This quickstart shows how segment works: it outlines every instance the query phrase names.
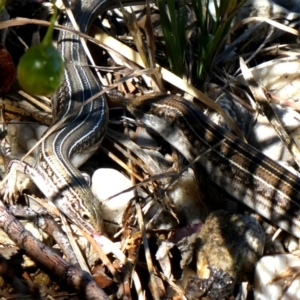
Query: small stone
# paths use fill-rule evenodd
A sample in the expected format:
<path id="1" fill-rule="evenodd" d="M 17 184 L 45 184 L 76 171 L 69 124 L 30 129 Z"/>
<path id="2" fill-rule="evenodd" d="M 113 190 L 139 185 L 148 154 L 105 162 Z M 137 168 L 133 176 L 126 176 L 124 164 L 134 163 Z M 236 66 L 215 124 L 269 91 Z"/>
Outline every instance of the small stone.
<path id="1" fill-rule="evenodd" d="M 191 170 L 190 170 L 183 173 L 178 179 L 168 190 L 169 196 L 171 197 L 175 212 L 180 221 L 181 224 L 192 224 L 201 223 L 204 215 L 202 211 L 205 211 L 203 196 L 200 192 L 196 181 L 195 176 Z"/>
<path id="2" fill-rule="evenodd" d="M 46 273 L 41 272 L 35 276 L 34 277 L 33 282 L 34 280 L 34 283 L 40 286 L 44 287 L 48 287 L 51 283 L 51 281 L 49 277 Z"/>
<path id="3" fill-rule="evenodd" d="M 256 263 L 263 253 L 265 238 L 264 232 L 257 220 L 250 216 L 235 214 L 230 214 L 226 211 L 216 211 L 208 216 L 203 226 L 196 243 L 197 263 L 197 274 L 199 278 L 207 278 L 210 276 L 209 267 L 216 267 L 221 269 L 226 272 L 237 281 L 247 281 L 249 274 L 252 274 Z"/>
<path id="4" fill-rule="evenodd" d="M 291 20 L 298 17 L 296 16 L 299 16 L 295 13 L 291 12 L 284 7 L 278 4 L 274 1 L 266 0 L 247 0 L 243 5 L 238 11 L 235 17 L 236 21 L 237 22 L 249 17 L 256 17 L 275 18 L 273 19 L 278 18 Z M 285 3 L 289 2 L 291 1 L 285 1 Z"/>
<path id="5" fill-rule="evenodd" d="M 292 235 L 288 235 L 284 238 L 283 242 L 284 246 L 290 253 L 295 251 L 299 250 L 299 239 L 295 237 Z"/>

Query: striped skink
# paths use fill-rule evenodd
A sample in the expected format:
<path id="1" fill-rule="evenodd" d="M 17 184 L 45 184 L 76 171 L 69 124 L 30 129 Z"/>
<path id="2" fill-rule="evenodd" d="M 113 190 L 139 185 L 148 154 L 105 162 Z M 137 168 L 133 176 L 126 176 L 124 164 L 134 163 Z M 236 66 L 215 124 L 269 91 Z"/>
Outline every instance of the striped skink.
<path id="1" fill-rule="evenodd" d="M 77 168 L 78 161 L 82 162 L 92 154 L 91 148 L 95 148 L 101 141 L 106 131 L 108 115 L 106 102 L 103 96 L 99 97 L 87 105 L 81 106 L 85 101 L 101 90 L 101 86 L 94 76 L 88 65 L 87 59 L 78 36 L 64 30 L 59 36 L 58 48 L 62 55 L 65 65 L 65 77 L 63 83 L 52 100 L 54 120 L 53 126 L 69 114 L 74 113 L 65 123 L 44 139 L 39 148 L 39 156 L 36 166 L 32 167 L 21 161 L 12 160 L 8 168 L 8 181 L 2 185 L 2 191 L 6 199 L 11 198 L 15 188 L 15 172 L 19 171 L 29 175 L 44 195 L 49 199 L 53 201 L 60 211 L 81 228 L 90 233 L 103 232 L 102 217 L 99 201 L 93 195 L 87 183 Z M 81 0 L 76 2 L 73 12 L 81 31 L 86 32 L 92 21 L 100 14 L 107 10 L 117 7 L 122 3 L 124 5 L 145 3 L 144 1 L 114 0 Z M 63 25 L 73 27 L 67 19 Z"/>
<path id="2" fill-rule="evenodd" d="M 153 129 L 181 153 L 191 162 L 200 155 L 199 163 L 207 172 L 210 179 L 237 200 L 245 204 L 281 228 L 300 238 L 300 179 L 296 176 L 232 134 L 214 123 L 205 116 L 197 106 L 190 102 L 177 96 L 149 94 L 135 99 L 126 100 L 124 104 L 133 115 L 147 127 Z M 201 155 L 215 145 L 219 145 L 206 154 Z"/>
<path id="3" fill-rule="evenodd" d="M 298 178 L 285 169 L 233 135 L 212 122 L 193 104 L 176 96 L 164 95 L 152 97 L 148 96 L 128 101 L 126 105 L 129 111 L 138 119 L 148 126 L 155 130 L 177 149 L 190 161 L 221 141 L 225 139 L 221 146 L 216 148 L 201 158 L 200 163 L 206 170 L 213 181 L 235 198 L 247 205 L 283 229 L 300 238 L 300 182 Z M 107 118 L 106 102 L 102 96 L 80 109 L 69 121 L 47 137 L 40 146 L 38 163 L 34 168 L 20 161 L 12 161 L 9 170 L 13 173 L 16 169 L 29 175 L 49 200 L 50 198 L 66 216 L 80 227 L 91 233 L 102 231 L 102 217 L 99 205 L 81 174 L 73 164 L 79 154 L 100 143 L 105 133 Z M 81 46 L 78 36 L 66 32 L 62 32 L 59 39 L 59 48 L 66 64 L 65 77 L 64 83 L 53 100 L 55 123 L 74 110 L 90 97 L 102 88 L 99 84 L 88 67 L 86 58 Z M 120 2 L 125 5 L 145 3 L 144 1 L 124 0 L 82 0 L 77 2 L 73 12 L 82 32 L 85 32 L 96 15 L 106 10 L 118 6 Z M 6 196 L 14 189 L 7 184 L 4 188 Z M 71 26 L 67 20 L 65 26 Z"/>

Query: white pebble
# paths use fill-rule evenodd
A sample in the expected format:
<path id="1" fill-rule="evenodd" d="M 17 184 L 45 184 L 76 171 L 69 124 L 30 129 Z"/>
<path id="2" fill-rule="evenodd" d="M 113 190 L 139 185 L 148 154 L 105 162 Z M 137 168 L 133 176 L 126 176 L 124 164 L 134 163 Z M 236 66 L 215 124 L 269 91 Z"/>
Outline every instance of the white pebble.
<path id="1" fill-rule="evenodd" d="M 42 125 L 38 126 L 35 130 L 36 136 L 39 141 L 43 135 L 48 128 L 48 127 L 44 125 Z"/>
<path id="2" fill-rule="evenodd" d="M 32 138 L 26 141 L 26 143 L 27 151 L 31 150 L 33 146 L 34 147 L 37 143 L 39 141 L 35 138 Z M 33 156 L 36 158 L 38 157 L 38 151 L 39 147 L 38 146 L 32 151 L 34 152 L 30 155 Z"/>
<path id="3" fill-rule="evenodd" d="M 26 149 L 26 147 L 27 141 L 33 138 L 35 138 L 35 133 L 30 126 L 22 125 L 24 126 L 19 126 L 18 133 L 18 142 L 22 149 Z"/>
<path id="4" fill-rule="evenodd" d="M 122 215 L 129 201 L 134 195 L 133 191 L 127 192 L 115 197 L 110 200 L 104 201 L 111 196 L 131 187 L 132 185 L 129 179 L 119 172 L 113 169 L 106 168 L 102 168 L 95 171 L 92 177 L 92 184 L 91 188 L 94 194 L 102 203 L 102 207 L 103 215 L 104 219 L 109 221 L 116 222 L 119 224 L 121 223 Z M 111 233 L 115 230 L 111 228 L 107 228 Z"/>
<path id="5" fill-rule="evenodd" d="M 187 224 L 200 223 L 202 220 L 203 215 L 200 215 L 204 208 L 202 200 L 199 193 L 198 186 L 192 171 L 187 171 L 179 178 L 174 185 L 169 188 L 169 194 L 172 200 L 174 207 L 175 212 L 179 219 Z"/>
<path id="6" fill-rule="evenodd" d="M 265 300 L 274 299 L 289 300 L 293 299 L 294 300 L 300 299 L 300 279 L 298 275 L 289 285 L 289 280 L 291 277 L 284 278 L 277 280 L 283 273 L 281 272 L 287 271 L 288 267 L 298 267 L 300 271 L 300 259 L 294 255 L 288 254 L 281 254 L 283 255 L 265 256 L 257 263 L 255 272 L 254 289 L 254 300 Z M 286 285 L 287 283 L 287 289 L 285 290 Z"/>
<path id="7" fill-rule="evenodd" d="M 290 253 L 295 251 L 299 250 L 299 239 L 295 237 L 292 235 L 287 235 L 284 239 L 283 243 L 285 247 Z"/>

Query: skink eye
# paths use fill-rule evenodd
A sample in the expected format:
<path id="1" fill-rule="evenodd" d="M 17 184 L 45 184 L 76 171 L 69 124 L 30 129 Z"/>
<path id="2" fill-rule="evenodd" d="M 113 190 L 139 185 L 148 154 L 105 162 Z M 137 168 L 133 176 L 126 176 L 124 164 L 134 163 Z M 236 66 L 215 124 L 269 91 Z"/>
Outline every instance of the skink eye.
<path id="1" fill-rule="evenodd" d="M 90 219 L 89 215 L 85 214 L 82 214 L 82 219 L 84 219 L 86 221 L 90 221 Z"/>
<path id="2" fill-rule="evenodd" d="M 141 108 L 141 109 L 144 113 L 148 113 L 151 109 L 152 108 L 151 105 L 148 104 L 144 104 Z"/>

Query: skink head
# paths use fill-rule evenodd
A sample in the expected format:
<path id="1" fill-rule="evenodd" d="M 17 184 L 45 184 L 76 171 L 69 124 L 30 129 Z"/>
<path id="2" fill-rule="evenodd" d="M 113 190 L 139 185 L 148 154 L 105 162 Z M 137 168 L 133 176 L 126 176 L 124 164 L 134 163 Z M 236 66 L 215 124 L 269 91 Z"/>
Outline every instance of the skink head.
<path id="1" fill-rule="evenodd" d="M 66 191 L 61 198 L 54 200 L 55 203 L 59 210 L 63 212 L 69 219 L 79 227 L 87 232 L 91 234 L 103 232 L 103 221 L 102 214 L 100 208 L 100 202 L 90 191 L 88 196 L 80 199 L 76 197 L 68 191 Z M 85 199 L 84 204 L 81 199 Z"/>
<path id="2" fill-rule="evenodd" d="M 171 95 L 166 95 L 155 93 L 151 93 L 134 99 L 130 99 L 126 100 L 124 104 L 126 108 L 137 120 L 142 122 L 143 124 L 159 133 L 167 127 L 171 126 L 174 121 L 176 120 L 177 116 L 171 109 L 170 111 L 170 105 L 168 105 L 168 99 Z"/>
<path id="3" fill-rule="evenodd" d="M 86 204 L 77 211 L 77 215 L 80 217 L 77 220 L 77 225 L 81 228 L 90 233 L 103 233 L 103 221 L 102 214 L 100 208 L 99 200 L 94 197 L 94 195 L 87 206 Z M 76 223 L 75 220 L 74 223 Z"/>
<path id="4" fill-rule="evenodd" d="M 189 105 L 188 101 L 172 95 L 152 93 L 135 99 L 126 100 L 125 105 L 128 111 L 130 111 L 137 120 L 143 123 L 145 127 L 155 131 L 184 155 L 187 160 L 190 161 L 195 157 L 194 148 L 198 146 L 198 138 L 192 128 L 199 128 L 199 123 L 197 118 L 201 116 L 196 115 L 196 108 Z"/>

